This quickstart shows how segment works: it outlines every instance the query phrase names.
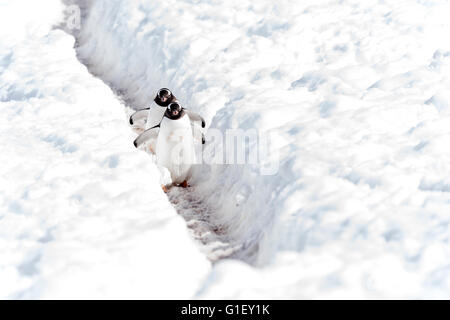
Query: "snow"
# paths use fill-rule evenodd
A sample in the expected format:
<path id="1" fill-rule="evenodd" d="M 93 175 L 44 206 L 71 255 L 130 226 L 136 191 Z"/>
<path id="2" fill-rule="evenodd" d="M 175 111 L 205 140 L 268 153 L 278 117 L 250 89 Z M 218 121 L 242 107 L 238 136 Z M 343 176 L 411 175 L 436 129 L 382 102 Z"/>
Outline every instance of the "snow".
<path id="1" fill-rule="evenodd" d="M 129 1 L 123 0 L 65 1 L 82 7 L 81 30 L 72 36 L 52 27 L 64 20 L 62 4 L 56 0 L 30 4 L 23 1 L 0 4 L 1 31 L 0 56 L 1 156 L 0 205 L 0 297 L 9 298 L 238 298 L 450 298 L 450 222 L 448 214 L 450 199 L 450 115 L 448 90 L 450 83 L 449 3 L 445 1 L 276 1 Z M 148 105 L 159 87 L 170 87 L 183 105 L 205 117 L 209 136 L 232 129 L 255 130 L 270 137 L 271 158 L 258 165 L 200 165 L 195 171 L 190 190 L 174 190 L 166 197 L 159 186 L 160 174 L 151 156 L 134 149 L 132 142 L 137 135 L 128 127 L 127 114 Z M 279 158 L 277 173 L 261 175 L 261 168 Z"/>
<path id="2" fill-rule="evenodd" d="M 26 0 L 4 3 L 0 9 L 2 22 L 15 13 L 17 28 L 2 28 L 0 46 L 2 69 L 0 77 L 1 118 L 0 219 L 0 297 L 9 299 L 24 298 L 186 298 L 194 295 L 210 268 L 210 263 L 191 240 L 183 219 L 179 217 L 163 193 L 157 180 L 159 172 L 144 154 L 136 152 L 132 144 L 133 134 L 129 128 L 123 106 L 105 84 L 91 75 L 77 59 L 73 48 L 74 38 L 61 30 L 51 28 L 63 20 L 63 5 L 58 1 L 49 1 L 32 4 Z M 16 37 L 9 36 L 16 31 Z"/>

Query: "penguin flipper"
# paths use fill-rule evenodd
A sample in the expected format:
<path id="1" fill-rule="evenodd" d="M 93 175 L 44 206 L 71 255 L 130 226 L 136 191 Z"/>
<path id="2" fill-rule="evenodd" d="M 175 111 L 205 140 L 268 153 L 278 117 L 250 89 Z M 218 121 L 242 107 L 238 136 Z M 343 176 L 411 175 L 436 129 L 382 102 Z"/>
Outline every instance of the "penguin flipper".
<path id="1" fill-rule="evenodd" d="M 159 124 L 158 126 L 156 126 L 146 130 L 139 135 L 134 141 L 134 145 L 137 149 L 138 148 L 143 144 L 156 135 L 157 131 L 154 129 L 159 128 Z"/>
<path id="2" fill-rule="evenodd" d="M 146 108 L 146 109 L 139 110 L 134 113 L 131 115 L 129 120 L 130 124 L 131 125 L 135 124 L 138 121 L 145 118 L 145 120 L 148 116 L 150 108 Z"/>
<path id="3" fill-rule="evenodd" d="M 202 129 L 203 128 L 205 128 L 206 124 L 205 120 L 198 114 L 192 111 L 188 110 L 185 109 L 185 111 L 188 115 L 191 121 L 197 121 L 201 122 Z"/>

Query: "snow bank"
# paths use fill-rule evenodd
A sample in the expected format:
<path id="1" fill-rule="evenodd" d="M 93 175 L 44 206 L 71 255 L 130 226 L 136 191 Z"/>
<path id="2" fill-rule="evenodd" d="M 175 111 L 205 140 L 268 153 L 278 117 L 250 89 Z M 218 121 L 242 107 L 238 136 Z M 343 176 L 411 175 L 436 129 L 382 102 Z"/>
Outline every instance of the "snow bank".
<path id="1" fill-rule="evenodd" d="M 62 2 L 49 0 L 36 2 L 21 0 L 0 3 L 0 146 L 0 251 L 0 298 L 187 298 L 195 294 L 211 265 L 191 240 L 182 218 L 176 214 L 157 182 L 158 171 L 144 154 L 137 153 L 131 143 L 133 136 L 127 125 L 123 106 L 105 84 L 91 75 L 77 59 L 73 47 L 75 38 L 62 31 L 51 28 L 64 19 Z"/>
<path id="2" fill-rule="evenodd" d="M 244 259 L 265 267 L 258 270 L 236 261 L 219 262 L 198 297 L 359 297 L 441 297 L 450 295 L 449 270 L 450 263 L 448 210 L 450 175 L 448 145 L 450 137 L 448 102 L 450 47 L 447 41 L 449 5 L 444 1 L 305 1 L 301 2 L 279 1 L 146 1 L 101 0 L 86 4 L 88 13 L 79 36 L 79 53 L 93 72 L 126 96 L 125 100 L 136 109 L 145 106 L 158 87 L 169 86 L 185 105 L 205 116 L 210 126 L 219 130 L 256 128 L 274 135 L 272 146 L 280 156 L 280 169 L 276 175 L 262 177 L 254 166 L 225 166 L 205 167 L 195 177 L 197 194 L 216 209 L 211 219 L 227 228 L 230 236 L 245 245 Z"/>

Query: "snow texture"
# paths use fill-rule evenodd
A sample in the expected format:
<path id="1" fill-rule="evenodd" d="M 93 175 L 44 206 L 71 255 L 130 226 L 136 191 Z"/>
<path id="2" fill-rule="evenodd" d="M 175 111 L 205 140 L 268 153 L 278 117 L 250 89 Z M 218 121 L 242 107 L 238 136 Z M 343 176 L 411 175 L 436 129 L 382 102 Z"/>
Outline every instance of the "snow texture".
<path id="1" fill-rule="evenodd" d="M 450 43 L 446 40 L 450 31 L 448 1 L 330 1 L 170 0 L 166 1 L 120 0 L 70 1 L 83 7 L 82 29 L 73 36 L 52 27 L 64 20 L 63 3 L 47 0 L 34 4 L 24 0 L 0 4 L 0 39 L 0 140 L 2 161 L 0 187 L 0 298 L 89 297 L 168 298 L 450 298 L 450 150 Z M 160 173 L 149 154 L 134 150 L 132 143 L 136 135 L 128 126 L 127 114 L 147 106 L 159 87 L 170 87 L 183 105 L 205 117 L 209 129 L 256 129 L 271 135 L 271 154 L 279 156 L 279 170 L 273 175 L 260 175 L 263 165 L 200 165 L 195 171 L 189 190 L 173 189 L 167 198 L 159 187 Z"/>
<path id="2" fill-rule="evenodd" d="M 0 20 L 8 26 L 1 28 L 0 123 L 1 166 L 0 171 L 0 298 L 187 298 L 193 296 L 210 270 L 210 263 L 191 240 L 184 221 L 171 206 L 155 177 L 160 173 L 144 154 L 136 152 L 132 142 L 134 135 L 128 126 L 124 108 L 105 84 L 91 75 L 77 59 L 74 49 L 74 38 L 61 30 L 52 29 L 63 19 L 63 5 L 57 1 L 24 1 L 1 2 Z"/>

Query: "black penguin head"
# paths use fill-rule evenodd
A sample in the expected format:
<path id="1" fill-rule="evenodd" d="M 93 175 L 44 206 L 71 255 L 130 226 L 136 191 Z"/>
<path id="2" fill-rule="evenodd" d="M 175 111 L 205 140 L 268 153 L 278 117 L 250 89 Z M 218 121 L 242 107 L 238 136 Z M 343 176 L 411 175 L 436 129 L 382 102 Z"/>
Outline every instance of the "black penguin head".
<path id="1" fill-rule="evenodd" d="M 170 116 L 175 117 L 179 116 L 181 113 L 182 109 L 181 105 L 177 102 L 174 102 L 170 103 L 167 110 Z"/>
<path id="2" fill-rule="evenodd" d="M 168 104 L 172 100 L 173 96 L 172 92 L 169 89 L 165 88 L 161 88 L 158 92 L 156 98 L 154 100 L 163 104 Z"/>

